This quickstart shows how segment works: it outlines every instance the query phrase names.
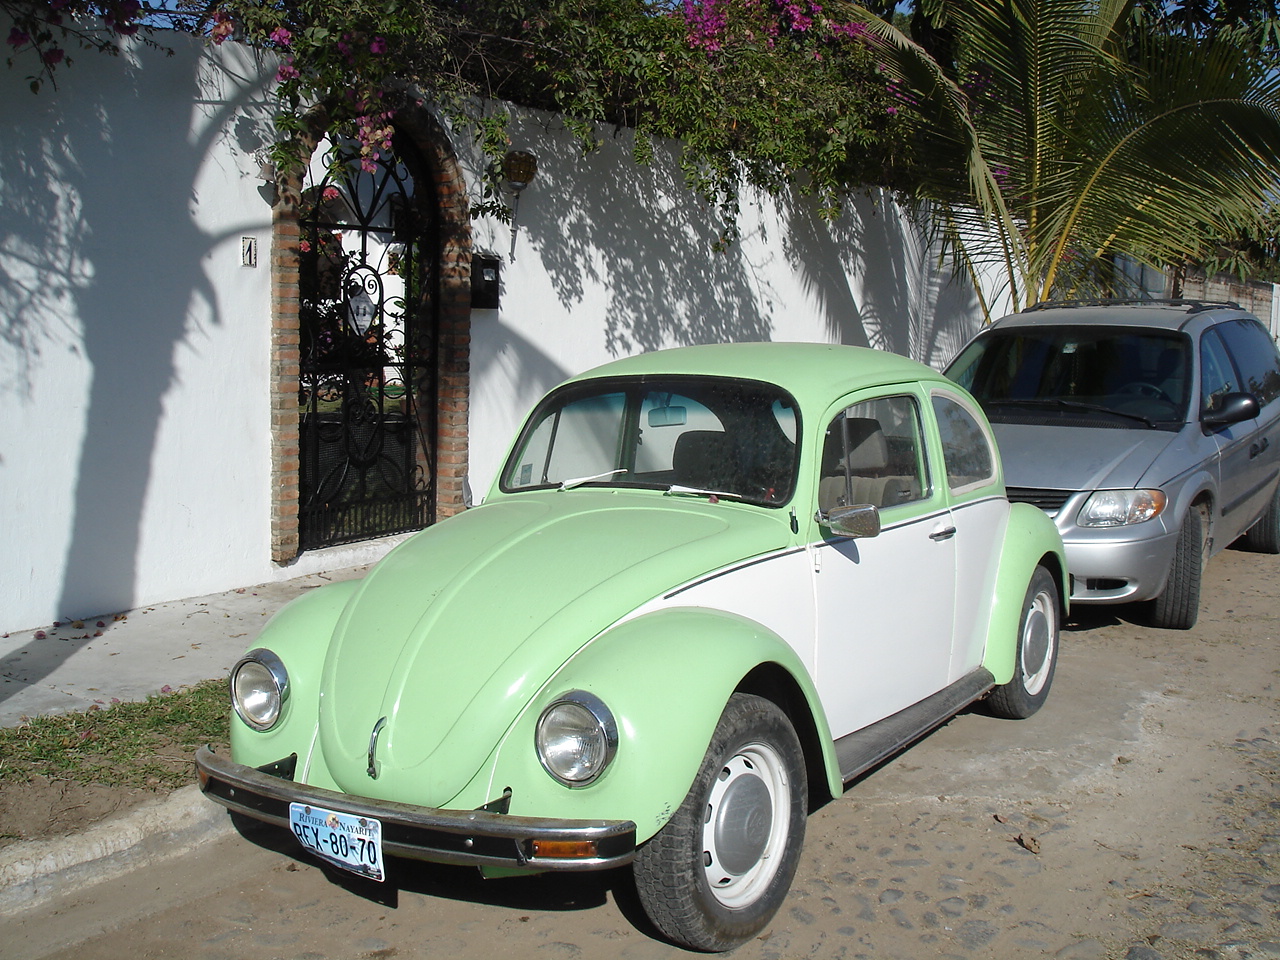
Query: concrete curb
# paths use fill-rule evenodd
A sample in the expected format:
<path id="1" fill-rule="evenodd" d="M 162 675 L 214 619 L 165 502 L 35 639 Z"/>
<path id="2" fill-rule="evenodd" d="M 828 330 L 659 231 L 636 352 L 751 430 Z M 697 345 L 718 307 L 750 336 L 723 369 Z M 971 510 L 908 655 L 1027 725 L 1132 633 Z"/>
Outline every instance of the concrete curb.
<path id="1" fill-rule="evenodd" d="M 166 798 L 146 803 L 123 816 L 100 823 L 78 834 L 53 840 L 23 841 L 0 850 L 0 917 L 18 913 L 51 896 L 72 892 L 105 880 L 116 878 L 141 866 L 184 854 L 196 847 L 236 832 L 226 809 L 204 798 L 196 784 L 176 790 Z"/>

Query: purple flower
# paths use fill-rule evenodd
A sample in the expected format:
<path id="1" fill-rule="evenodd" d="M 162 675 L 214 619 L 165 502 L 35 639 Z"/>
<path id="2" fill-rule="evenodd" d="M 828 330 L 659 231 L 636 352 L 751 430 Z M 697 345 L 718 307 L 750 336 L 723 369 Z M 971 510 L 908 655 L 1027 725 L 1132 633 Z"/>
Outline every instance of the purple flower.
<path id="1" fill-rule="evenodd" d="M 283 82 L 300 77 L 300 73 L 293 65 L 293 60 L 288 60 L 278 68 L 276 76 L 277 82 Z"/>
<path id="2" fill-rule="evenodd" d="M 15 25 L 11 30 L 6 42 L 16 48 L 23 46 L 31 41 L 31 36 L 27 33 Z"/>
<path id="3" fill-rule="evenodd" d="M 42 59 L 45 64 L 52 66 L 62 62 L 65 57 L 65 51 L 57 47 L 53 47 L 43 52 Z"/>
<path id="4" fill-rule="evenodd" d="M 291 32 L 287 29 L 283 27 L 277 27 L 270 35 L 270 40 L 280 46 L 289 46 L 291 43 Z"/>
<path id="5" fill-rule="evenodd" d="M 378 56 L 387 50 L 387 44 L 384 38 L 380 37 L 376 37 L 369 45 L 370 52 Z"/>

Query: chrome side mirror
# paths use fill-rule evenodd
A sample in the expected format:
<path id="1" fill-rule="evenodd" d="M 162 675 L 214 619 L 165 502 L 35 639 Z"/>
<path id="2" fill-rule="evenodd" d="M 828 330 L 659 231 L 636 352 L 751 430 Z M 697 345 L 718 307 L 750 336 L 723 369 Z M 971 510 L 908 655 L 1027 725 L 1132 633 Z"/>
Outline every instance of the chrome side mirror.
<path id="1" fill-rule="evenodd" d="M 874 538 L 881 532 L 881 524 L 879 510 L 876 506 L 869 504 L 853 504 L 853 505 L 833 507 L 824 515 L 819 513 L 818 522 L 828 526 L 835 532 L 855 538 Z"/>

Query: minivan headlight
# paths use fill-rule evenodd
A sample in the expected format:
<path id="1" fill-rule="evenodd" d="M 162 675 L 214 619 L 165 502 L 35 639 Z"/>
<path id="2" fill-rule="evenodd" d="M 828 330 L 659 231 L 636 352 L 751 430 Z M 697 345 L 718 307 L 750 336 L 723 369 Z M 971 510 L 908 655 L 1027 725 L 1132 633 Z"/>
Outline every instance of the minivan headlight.
<path id="1" fill-rule="evenodd" d="M 278 656 L 266 648 L 258 648 L 248 652 L 232 669 L 229 680 L 230 693 L 233 707 L 237 715 L 248 725 L 258 731 L 269 730 L 278 722 L 289 693 L 288 675 L 282 662 Z"/>
<path id="2" fill-rule="evenodd" d="M 1081 509 L 1076 524 L 1081 527 L 1112 527 L 1140 523 L 1157 517 L 1163 510 L 1167 502 L 1165 494 L 1157 489 L 1130 489 L 1126 490 L 1100 490 L 1091 494 Z"/>
<path id="3" fill-rule="evenodd" d="M 544 710 L 538 721 L 535 736 L 535 746 L 541 764 L 554 779 L 568 787 L 581 787 L 590 784 L 602 774 L 613 758 L 618 744 L 617 725 L 612 713 L 598 697 L 585 691 L 575 690 L 563 695 Z"/>

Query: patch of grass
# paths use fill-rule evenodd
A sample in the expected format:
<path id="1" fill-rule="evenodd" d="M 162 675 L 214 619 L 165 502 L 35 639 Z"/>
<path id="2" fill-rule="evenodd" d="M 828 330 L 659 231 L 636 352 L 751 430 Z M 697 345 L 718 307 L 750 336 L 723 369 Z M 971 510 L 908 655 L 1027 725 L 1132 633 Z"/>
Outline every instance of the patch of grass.
<path id="1" fill-rule="evenodd" d="M 36 776 L 107 785 L 159 789 L 180 787 L 195 781 L 192 755 L 198 746 L 208 743 L 222 748 L 227 745 L 229 705 L 225 681 L 211 680 L 167 694 L 155 695 L 142 702 L 123 702 L 82 712 L 36 717 L 12 728 L 0 729 L 0 782 L 26 782 Z"/>

